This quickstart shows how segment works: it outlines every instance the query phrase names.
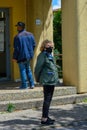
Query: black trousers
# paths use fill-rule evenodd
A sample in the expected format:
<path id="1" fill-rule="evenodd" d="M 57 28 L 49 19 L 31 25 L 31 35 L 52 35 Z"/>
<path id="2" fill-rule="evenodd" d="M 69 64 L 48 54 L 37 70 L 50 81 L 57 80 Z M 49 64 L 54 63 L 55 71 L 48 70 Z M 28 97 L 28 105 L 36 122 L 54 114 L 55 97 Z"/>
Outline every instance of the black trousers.
<path id="1" fill-rule="evenodd" d="M 48 117 L 50 104 L 53 96 L 54 88 L 56 86 L 52 85 L 44 85 L 43 88 L 44 98 L 42 112 L 42 116 L 43 118 L 47 118 Z"/>

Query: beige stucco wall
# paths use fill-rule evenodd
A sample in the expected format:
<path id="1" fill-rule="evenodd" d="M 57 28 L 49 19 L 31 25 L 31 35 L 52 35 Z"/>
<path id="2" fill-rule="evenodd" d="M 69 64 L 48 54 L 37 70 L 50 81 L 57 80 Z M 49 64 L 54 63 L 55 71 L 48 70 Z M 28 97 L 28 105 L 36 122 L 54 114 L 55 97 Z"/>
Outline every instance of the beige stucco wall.
<path id="1" fill-rule="evenodd" d="M 87 4 L 87 0 L 66 0 L 62 0 L 62 34 L 63 52 L 63 76 L 64 84 L 67 85 L 73 85 L 77 87 L 77 89 L 78 93 L 85 92 L 87 92 L 87 28 L 86 30 L 87 24 Z"/>
<path id="2" fill-rule="evenodd" d="M 36 61 L 37 56 L 40 51 L 39 50 L 40 45 L 43 40 L 47 38 L 48 39 L 53 40 L 53 15 L 51 2 L 53 1 L 49 0 L 51 1 L 43 0 L 38 0 L 30 1 L 32 0 L 27 0 L 27 25 L 28 31 L 30 31 L 34 34 L 36 41 L 37 44 L 35 49 L 35 53 L 32 63 L 32 70 L 34 74 L 34 68 Z M 41 23 L 38 25 L 36 24 L 36 20 L 39 19 Z"/>
<path id="3" fill-rule="evenodd" d="M 87 19 L 87 0 L 82 0 L 84 1 L 78 0 L 77 1 L 77 17 L 78 17 L 77 21 L 78 29 L 77 27 L 78 35 L 78 45 L 79 53 L 78 51 L 79 58 L 78 56 L 79 64 L 78 62 L 79 74 L 79 85 L 78 90 L 82 92 L 87 92 L 87 21 L 86 23 Z"/>

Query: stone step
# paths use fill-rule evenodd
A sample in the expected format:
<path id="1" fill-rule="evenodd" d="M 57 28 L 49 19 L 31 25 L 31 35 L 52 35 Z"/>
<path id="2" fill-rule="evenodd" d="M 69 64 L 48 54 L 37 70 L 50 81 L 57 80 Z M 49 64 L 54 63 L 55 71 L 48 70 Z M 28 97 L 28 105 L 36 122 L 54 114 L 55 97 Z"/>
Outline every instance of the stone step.
<path id="1" fill-rule="evenodd" d="M 41 87 L 36 87 L 33 89 L 20 90 L 20 89 L 16 87 L 15 89 L 7 90 L 0 90 L 0 111 L 6 111 L 9 105 L 15 106 L 15 110 L 19 110 L 37 108 L 42 107 L 43 97 L 43 88 Z M 52 102 L 51 104 L 52 106 L 59 105 L 70 104 L 82 102 L 87 98 L 87 94 L 77 94 L 77 92 L 76 87 L 70 86 L 59 86 L 61 87 L 57 86 L 59 87 L 55 87 L 55 89 Z"/>
<path id="2" fill-rule="evenodd" d="M 36 98 L 32 99 L 20 100 L 15 100 L 5 101 L 1 101 L 0 104 L 0 111 L 7 111 L 7 107 L 8 109 L 9 104 L 11 104 L 15 106 L 15 110 L 31 109 L 39 109 L 37 108 L 42 107 L 43 98 L 38 98 L 34 99 Z M 87 100 L 87 94 L 75 94 L 71 95 L 59 96 L 53 97 L 53 99 L 51 105 L 54 106 L 58 105 L 73 104 L 83 102 L 86 100 Z"/>
<path id="3" fill-rule="evenodd" d="M 20 90 L 21 89 L 17 88 L 13 90 L 14 89 L 10 90 L 0 90 L 0 101 L 4 101 L 19 100 L 34 99 L 39 98 L 43 98 L 43 88 L 41 87 L 36 87 L 33 89 L 28 89 L 22 90 L 24 89 Z M 61 86 L 59 87 L 60 86 L 56 87 L 55 86 L 54 97 L 58 96 L 71 95 L 76 94 L 77 93 L 76 88 L 77 87 L 67 86 Z"/>

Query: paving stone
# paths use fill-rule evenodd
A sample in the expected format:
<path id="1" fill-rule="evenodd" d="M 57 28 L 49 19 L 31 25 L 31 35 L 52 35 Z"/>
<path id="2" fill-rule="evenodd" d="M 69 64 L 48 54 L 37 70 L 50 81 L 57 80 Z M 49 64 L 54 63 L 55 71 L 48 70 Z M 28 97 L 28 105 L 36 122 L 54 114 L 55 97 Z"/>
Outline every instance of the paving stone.
<path id="1" fill-rule="evenodd" d="M 40 124 L 41 116 L 42 112 L 41 114 L 41 108 L 37 110 L 33 109 L 24 110 L 20 111 L 15 111 L 11 113 L 8 113 L 4 112 L 0 113 L 0 130 L 87 130 L 87 103 L 81 103 L 79 104 L 72 104 L 57 106 L 51 106 L 50 111 L 50 115 L 51 117 L 56 119 L 56 121 L 54 125 L 48 126 L 43 126 Z"/>

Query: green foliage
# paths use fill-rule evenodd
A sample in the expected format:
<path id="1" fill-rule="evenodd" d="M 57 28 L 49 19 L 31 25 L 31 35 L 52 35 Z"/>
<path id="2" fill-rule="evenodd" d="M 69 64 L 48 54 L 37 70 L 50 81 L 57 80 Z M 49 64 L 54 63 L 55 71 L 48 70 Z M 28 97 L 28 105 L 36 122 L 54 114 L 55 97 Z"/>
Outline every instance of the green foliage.
<path id="1" fill-rule="evenodd" d="M 55 45 L 55 48 L 60 52 L 58 53 L 62 54 L 62 37 L 61 24 L 61 10 L 56 11 L 58 12 L 54 12 L 53 25 L 53 37 Z"/>
<path id="2" fill-rule="evenodd" d="M 59 67 L 58 66 L 59 69 L 58 70 L 60 79 L 61 77 L 62 79 L 62 55 L 59 54 L 62 54 L 62 31 L 61 27 L 62 29 L 61 24 L 61 10 L 56 11 L 58 12 L 54 12 L 53 25 L 53 38 L 55 46 L 54 52 L 55 60 L 56 58 L 56 63 Z"/>
<path id="3" fill-rule="evenodd" d="M 86 97 L 83 101 L 83 102 L 87 103 L 87 99 Z"/>
<path id="4" fill-rule="evenodd" d="M 15 109 L 15 105 L 11 103 L 9 103 L 7 109 L 8 112 L 13 112 Z"/>
<path id="5" fill-rule="evenodd" d="M 54 51 L 55 60 L 57 61 L 59 59 L 59 55 L 58 57 L 59 53 L 58 49 L 55 48 Z"/>

